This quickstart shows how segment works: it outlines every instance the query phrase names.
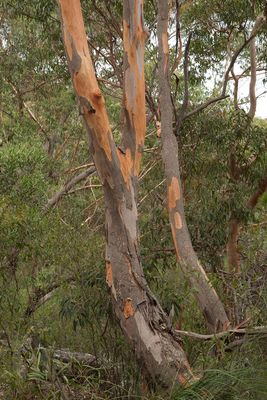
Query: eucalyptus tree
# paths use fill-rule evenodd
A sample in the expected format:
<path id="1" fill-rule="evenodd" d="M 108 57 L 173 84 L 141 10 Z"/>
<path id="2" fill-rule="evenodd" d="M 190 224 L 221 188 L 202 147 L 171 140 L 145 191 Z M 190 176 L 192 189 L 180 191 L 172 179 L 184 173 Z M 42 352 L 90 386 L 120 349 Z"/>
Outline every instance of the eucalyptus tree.
<path id="1" fill-rule="evenodd" d="M 95 164 L 103 186 L 106 206 L 106 279 L 111 293 L 114 310 L 122 328 L 136 353 L 155 382 L 164 386 L 170 386 L 175 378 L 181 383 L 191 380 L 193 376 L 185 354 L 170 325 L 167 316 L 150 290 L 145 279 L 139 254 L 136 199 L 137 191 L 137 180 L 140 168 L 142 150 L 144 143 L 146 118 L 145 113 L 144 47 L 147 34 L 144 26 L 143 1 L 124 2 L 123 19 L 124 69 L 124 126 L 122 134 L 123 149 L 116 147 L 111 131 L 103 97 L 98 85 L 88 47 L 81 9 L 80 1 L 61 0 L 59 2 L 65 48 L 74 88 L 78 98 L 89 139 Z"/>

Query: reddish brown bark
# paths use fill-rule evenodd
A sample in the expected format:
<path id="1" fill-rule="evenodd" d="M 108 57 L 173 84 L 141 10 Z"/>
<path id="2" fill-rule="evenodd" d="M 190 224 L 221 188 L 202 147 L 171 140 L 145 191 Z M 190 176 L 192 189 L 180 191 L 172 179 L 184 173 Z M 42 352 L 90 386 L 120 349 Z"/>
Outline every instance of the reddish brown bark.
<path id="1" fill-rule="evenodd" d="M 193 249 L 185 218 L 182 190 L 180 182 L 180 173 L 178 157 L 178 146 L 177 141 L 173 133 L 173 111 L 169 79 L 169 57 L 168 34 L 168 2 L 164 0 L 158 0 L 158 29 L 159 51 L 160 58 L 159 67 L 160 95 L 161 123 L 162 153 L 168 187 L 168 206 L 172 235 L 176 251 L 177 259 L 185 275 L 190 282 L 198 304 L 205 318 L 208 327 L 211 332 L 228 329 L 230 324 L 222 304 L 210 282 Z"/>
<path id="2" fill-rule="evenodd" d="M 89 137 L 95 165 L 103 185 L 106 209 L 106 280 L 111 292 L 114 311 L 128 340 L 142 364 L 156 383 L 169 388 L 175 380 L 183 384 L 193 378 L 186 356 L 173 331 L 169 328 L 168 319 L 155 297 L 148 288 L 143 272 L 139 254 L 139 248 L 137 231 L 136 182 L 140 166 L 141 155 L 145 132 L 145 103 L 143 54 L 146 34 L 143 25 L 143 0 L 124 0 L 124 38 L 125 60 L 124 98 L 125 120 L 123 135 L 123 146 L 117 150 L 111 132 L 103 97 L 97 84 L 88 48 L 79 0 L 59 0 L 65 48 L 74 88 L 78 98 Z"/>
<path id="3" fill-rule="evenodd" d="M 251 209 L 255 208 L 259 200 L 259 199 L 264 193 L 267 189 L 267 176 L 265 176 L 260 182 L 258 188 L 250 198 L 247 205 L 249 209 Z"/>

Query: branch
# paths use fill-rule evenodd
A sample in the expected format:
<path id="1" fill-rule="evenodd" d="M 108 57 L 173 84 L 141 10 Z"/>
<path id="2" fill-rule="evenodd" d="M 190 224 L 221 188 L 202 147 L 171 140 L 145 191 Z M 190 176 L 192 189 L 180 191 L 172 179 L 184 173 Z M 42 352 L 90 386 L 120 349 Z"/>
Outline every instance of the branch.
<path id="1" fill-rule="evenodd" d="M 259 199 L 264 193 L 267 189 L 267 174 L 260 182 L 258 188 L 248 201 L 247 206 L 248 208 L 252 210 L 257 204 Z"/>
<path id="2" fill-rule="evenodd" d="M 96 170 L 95 167 L 90 167 L 90 168 L 83 172 L 73 178 L 68 182 L 51 198 L 48 201 L 44 208 L 44 213 L 46 213 L 59 202 L 59 200 L 71 190 L 76 184 L 85 179 L 89 176 L 95 174 Z"/>
<path id="3" fill-rule="evenodd" d="M 92 366 L 96 366 L 96 357 L 88 353 L 72 352 L 68 349 L 62 349 L 58 350 L 55 350 L 52 357 L 64 363 L 68 363 L 74 360 L 78 361 L 80 363 Z"/>
<path id="4" fill-rule="evenodd" d="M 251 328 L 231 329 L 214 334 L 201 334 L 193 332 L 188 331 L 176 330 L 174 331 L 179 335 L 189 337 L 199 340 L 203 340 L 205 341 L 207 340 L 220 339 L 227 336 L 232 334 L 237 335 L 257 335 L 262 334 L 266 335 L 267 333 L 267 327 L 265 326 L 259 326 L 257 327 Z"/>
<path id="5" fill-rule="evenodd" d="M 64 279 L 64 280 L 52 282 L 48 287 L 42 289 L 38 288 L 38 287 L 33 290 L 29 297 L 29 303 L 24 313 L 24 316 L 27 317 L 31 316 L 36 310 L 52 298 L 54 294 L 60 287 L 63 283 L 69 283 L 75 280 L 74 279 L 73 277 L 68 277 Z"/>
<path id="6" fill-rule="evenodd" d="M 201 111 L 210 105 L 214 103 L 222 100 L 230 96 L 226 94 L 227 84 L 229 80 L 229 75 L 239 55 L 243 50 L 250 42 L 250 41 L 254 39 L 265 20 L 263 16 L 258 16 L 256 20 L 255 24 L 252 30 L 251 34 L 248 39 L 246 39 L 242 45 L 236 50 L 232 57 L 229 65 L 225 73 L 221 95 L 215 98 L 212 98 L 205 102 L 195 109 L 188 113 L 184 116 L 184 119 L 197 113 Z"/>
<path id="7" fill-rule="evenodd" d="M 93 166 L 94 166 L 94 163 L 86 163 L 88 164 L 81 165 L 77 167 L 68 169 L 69 170 L 64 171 L 65 174 L 70 174 L 74 172 L 78 172 L 76 171 L 83 169 Z"/>
<path id="8" fill-rule="evenodd" d="M 47 139 L 48 139 L 48 135 L 46 131 L 40 122 L 36 117 L 32 110 L 30 108 L 26 103 L 24 100 L 22 103 L 24 107 L 33 121 L 36 123 L 44 134 L 46 138 Z"/>
<path id="9" fill-rule="evenodd" d="M 248 114 L 248 116 L 252 119 L 254 118 L 256 111 L 257 102 L 256 95 L 256 88 L 257 70 L 256 49 L 256 42 L 255 37 L 251 40 L 250 45 L 250 51 L 251 71 L 251 75 L 249 91 L 250 103 L 250 108 Z"/>
<path id="10" fill-rule="evenodd" d="M 176 0 L 176 58 L 174 63 L 171 69 L 171 75 L 179 65 L 182 58 L 182 43 L 180 25 L 180 7 L 179 0 Z"/>
<path id="11" fill-rule="evenodd" d="M 54 288 L 54 289 L 47 293 L 42 297 L 35 302 L 32 301 L 32 302 L 27 308 L 25 312 L 25 316 L 29 317 L 30 316 L 40 307 L 43 305 L 52 298 L 54 294 L 57 290 L 59 288 L 59 284 L 58 286 Z"/>
<path id="12" fill-rule="evenodd" d="M 201 111 L 206 108 L 212 104 L 225 99 L 231 96 L 227 95 L 221 95 L 221 96 L 214 98 L 212 98 L 207 101 L 185 115 L 184 118 L 185 119 Z"/>
<path id="13" fill-rule="evenodd" d="M 179 133 L 181 124 L 183 120 L 188 107 L 189 99 L 189 68 L 188 70 L 189 64 L 189 54 L 190 44 L 192 36 L 192 32 L 190 32 L 185 48 L 184 63 L 183 67 L 184 71 L 184 94 L 183 103 L 180 112 L 178 116 L 176 127 L 176 134 L 178 134 Z"/>

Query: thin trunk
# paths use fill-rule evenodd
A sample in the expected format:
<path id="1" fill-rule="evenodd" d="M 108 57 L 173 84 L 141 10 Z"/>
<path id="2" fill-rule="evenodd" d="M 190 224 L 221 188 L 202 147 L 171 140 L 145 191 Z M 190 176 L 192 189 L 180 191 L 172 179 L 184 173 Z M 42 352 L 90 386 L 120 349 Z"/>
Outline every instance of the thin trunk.
<path id="1" fill-rule="evenodd" d="M 240 255 L 238 249 L 238 244 L 240 225 L 240 221 L 235 216 L 233 210 L 231 211 L 229 222 L 229 232 L 227 246 L 226 245 L 227 251 L 227 256 L 228 266 L 229 272 L 236 275 L 240 275 Z M 237 183 L 240 179 L 240 169 L 237 163 L 236 158 L 236 146 L 233 144 L 230 149 L 229 164 L 229 172 L 232 182 Z"/>
<path id="2" fill-rule="evenodd" d="M 267 175 L 265 171 L 265 176 L 260 182 L 257 189 L 254 193 L 250 198 L 247 204 L 247 207 L 252 210 L 254 208 L 255 208 L 260 198 L 265 192 L 267 189 Z"/>
<path id="3" fill-rule="evenodd" d="M 233 273 L 234 274 L 239 275 L 241 271 L 240 268 L 240 255 L 238 249 L 239 228 L 239 224 L 240 222 L 235 218 L 231 218 L 229 222 L 229 238 L 227 244 L 227 255 L 229 272 Z"/>
<path id="4" fill-rule="evenodd" d="M 106 208 L 106 280 L 111 292 L 113 307 L 124 333 L 139 359 L 155 383 L 169 388 L 177 378 L 179 383 L 184 383 L 193 378 L 191 370 L 184 352 L 168 325 L 168 320 L 155 297 L 150 291 L 145 280 L 140 259 L 137 228 L 136 184 L 145 132 L 144 79 L 143 60 L 145 33 L 143 27 L 143 0 L 124 1 L 124 46 L 129 65 L 125 75 L 125 95 L 126 121 L 123 137 L 124 148 L 117 151 L 111 132 L 103 97 L 98 87 L 88 48 L 79 0 L 59 0 L 65 48 L 74 88 L 78 98 L 89 137 L 95 165 L 103 185 Z"/>
<path id="5" fill-rule="evenodd" d="M 230 324 L 226 314 L 224 308 L 201 265 L 193 248 L 187 226 L 185 218 L 178 157 L 178 146 L 177 141 L 173 133 L 173 117 L 171 95 L 169 80 L 169 57 L 168 34 L 168 2 L 164 0 L 158 0 L 158 29 L 159 51 L 160 60 L 159 65 L 160 97 L 161 121 L 162 153 L 167 181 L 168 189 L 168 207 L 173 239 L 176 250 L 177 259 L 185 275 L 190 282 L 198 304 L 206 320 L 209 330 L 213 332 L 227 329 Z"/>
<path id="6" fill-rule="evenodd" d="M 241 221 L 237 221 L 232 212 L 229 223 L 229 236 L 227 244 L 227 255 L 229 272 L 238 275 L 241 273 L 240 256 L 238 249 L 238 244 L 240 225 Z M 250 58 L 250 65 L 251 75 L 249 91 L 250 105 L 248 115 L 253 121 L 256 111 L 257 102 L 256 95 L 256 73 L 257 69 L 256 48 L 256 40 L 255 35 L 257 32 L 257 20 L 251 34 L 254 35 L 249 44 Z M 230 152 L 230 177 L 234 182 L 238 182 L 240 178 L 240 170 L 237 164 L 235 154 L 235 149 L 233 145 Z M 253 209 L 257 203 L 259 197 L 266 189 L 267 183 L 267 179 L 261 181 L 261 183 L 258 189 L 251 198 L 248 203 L 248 208 Z M 232 71 L 232 74 L 235 81 L 234 98 L 234 104 L 236 109 L 239 109 L 237 102 L 238 94 L 238 79 Z"/>
<path id="7" fill-rule="evenodd" d="M 250 52 L 251 71 L 251 75 L 249 91 L 250 101 L 250 108 L 248 114 L 251 119 L 253 119 L 255 115 L 256 111 L 257 102 L 256 97 L 256 77 L 257 79 L 256 72 L 257 67 L 256 52 L 256 41 L 255 36 L 251 41 L 249 46 Z"/>

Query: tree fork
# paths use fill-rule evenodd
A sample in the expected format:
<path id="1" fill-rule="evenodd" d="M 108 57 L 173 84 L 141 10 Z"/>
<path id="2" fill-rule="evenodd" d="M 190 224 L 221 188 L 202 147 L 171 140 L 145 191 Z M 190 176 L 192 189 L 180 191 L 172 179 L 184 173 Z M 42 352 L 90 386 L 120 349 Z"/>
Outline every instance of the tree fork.
<path id="1" fill-rule="evenodd" d="M 154 382 L 164 387 L 171 387 L 175 381 L 184 384 L 194 378 L 184 352 L 180 344 L 175 338 L 174 332 L 168 327 L 167 317 L 146 284 L 140 259 L 137 230 L 136 183 L 138 174 L 145 131 L 145 113 L 144 62 L 143 58 L 146 33 L 143 24 L 143 0 L 124 1 L 124 41 L 125 59 L 128 58 L 124 84 L 125 96 L 125 116 L 126 120 L 123 135 L 123 149 L 117 149 L 113 139 L 102 94 L 97 83 L 88 47 L 80 4 L 80 0 L 59 0 L 59 4 L 65 49 L 74 89 L 78 97 L 87 132 L 89 136 L 94 162 L 103 185 L 106 209 L 106 280 L 111 292 L 113 307 L 123 331 L 136 354 Z M 136 90 L 129 94 L 131 81 Z"/>

